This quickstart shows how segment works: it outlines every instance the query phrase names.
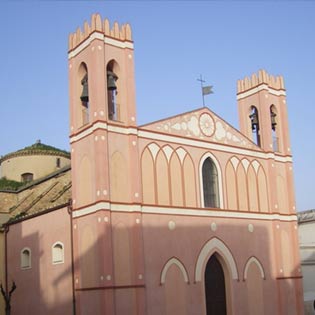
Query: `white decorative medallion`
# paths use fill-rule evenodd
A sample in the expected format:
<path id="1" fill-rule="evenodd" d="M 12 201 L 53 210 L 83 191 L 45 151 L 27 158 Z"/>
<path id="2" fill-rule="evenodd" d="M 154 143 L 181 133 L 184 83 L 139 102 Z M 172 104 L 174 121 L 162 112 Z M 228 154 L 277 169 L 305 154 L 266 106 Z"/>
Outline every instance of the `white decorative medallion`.
<path id="1" fill-rule="evenodd" d="M 201 130 L 204 135 L 209 137 L 214 134 L 215 128 L 215 124 L 213 119 L 210 114 L 206 113 L 203 113 L 199 118 L 199 125 Z"/>
<path id="2" fill-rule="evenodd" d="M 212 231 L 216 231 L 217 229 L 217 224 L 214 222 L 212 222 L 211 225 L 211 229 Z"/>
<path id="3" fill-rule="evenodd" d="M 169 230 L 174 230 L 176 227 L 176 223 L 173 221 L 169 221 L 168 226 Z"/>
<path id="4" fill-rule="evenodd" d="M 254 230 L 254 228 L 253 224 L 248 224 L 248 230 L 251 234 Z"/>

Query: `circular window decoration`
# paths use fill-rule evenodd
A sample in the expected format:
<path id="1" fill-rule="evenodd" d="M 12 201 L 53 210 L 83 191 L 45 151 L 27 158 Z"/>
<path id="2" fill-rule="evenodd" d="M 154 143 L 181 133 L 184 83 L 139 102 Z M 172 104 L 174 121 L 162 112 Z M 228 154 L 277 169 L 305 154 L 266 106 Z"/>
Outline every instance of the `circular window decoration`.
<path id="1" fill-rule="evenodd" d="M 202 132 L 204 135 L 209 137 L 209 136 L 213 135 L 213 134 L 215 130 L 215 124 L 213 119 L 210 114 L 206 113 L 203 113 L 199 118 L 199 122 L 200 128 Z"/>

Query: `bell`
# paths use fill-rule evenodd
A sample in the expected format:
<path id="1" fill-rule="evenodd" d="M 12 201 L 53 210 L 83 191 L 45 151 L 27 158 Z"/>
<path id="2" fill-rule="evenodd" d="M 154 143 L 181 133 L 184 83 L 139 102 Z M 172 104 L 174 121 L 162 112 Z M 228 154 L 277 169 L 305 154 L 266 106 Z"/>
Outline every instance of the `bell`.
<path id="1" fill-rule="evenodd" d="M 271 121 L 272 130 L 275 131 L 277 123 L 276 120 L 276 116 L 277 116 L 271 109 L 270 113 Z"/>
<path id="2" fill-rule="evenodd" d="M 249 118 L 251 119 L 252 130 L 256 130 L 254 129 L 258 130 L 258 116 L 256 112 L 252 113 L 250 116 L 249 114 Z"/>
<path id="3" fill-rule="evenodd" d="M 80 97 L 81 101 L 85 103 L 87 103 L 89 101 L 88 86 L 88 78 L 87 74 L 86 74 L 81 81 L 81 83 L 83 86 L 82 93 Z"/>
<path id="4" fill-rule="evenodd" d="M 112 91 L 117 89 L 116 83 L 115 83 L 118 78 L 113 72 L 108 70 L 107 73 L 107 89 Z"/>

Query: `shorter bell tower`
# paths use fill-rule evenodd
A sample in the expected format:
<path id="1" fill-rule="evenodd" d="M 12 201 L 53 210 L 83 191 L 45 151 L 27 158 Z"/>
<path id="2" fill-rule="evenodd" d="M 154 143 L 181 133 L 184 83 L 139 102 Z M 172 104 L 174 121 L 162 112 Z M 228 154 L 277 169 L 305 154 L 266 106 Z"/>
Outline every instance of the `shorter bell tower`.
<path id="1" fill-rule="evenodd" d="M 284 81 L 282 76 L 274 76 L 270 75 L 264 70 L 260 70 L 257 75 L 255 72 L 251 77 L 247 77 L 238 81 L 237 90 L 237 96 L 239 113 L 240 131 L 254 142 L 265 151 L 272 152 L 283 155 L 291 155 L 286 100 L 286 91 L 284 85 Z"/>

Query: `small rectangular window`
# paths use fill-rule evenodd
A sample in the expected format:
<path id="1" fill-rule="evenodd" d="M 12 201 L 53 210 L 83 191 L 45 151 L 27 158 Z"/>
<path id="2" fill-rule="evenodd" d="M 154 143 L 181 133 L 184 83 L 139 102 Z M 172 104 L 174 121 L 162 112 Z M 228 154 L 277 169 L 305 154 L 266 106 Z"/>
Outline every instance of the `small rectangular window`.
<path id="1" fill-rule="evenodd" d="M 24 248 L 21 252 L 21 269 L 27 269 L 31 268 L 31 250 L 28 248 Z"/>
<path id="2" fill-rule="evenodd" d="M 62 243 L 58 242 L 59 243 L 55 243 L 52 248 L 52 263 L 55 264 L 63 263 L 64 261 L 64 248 Z"/>

